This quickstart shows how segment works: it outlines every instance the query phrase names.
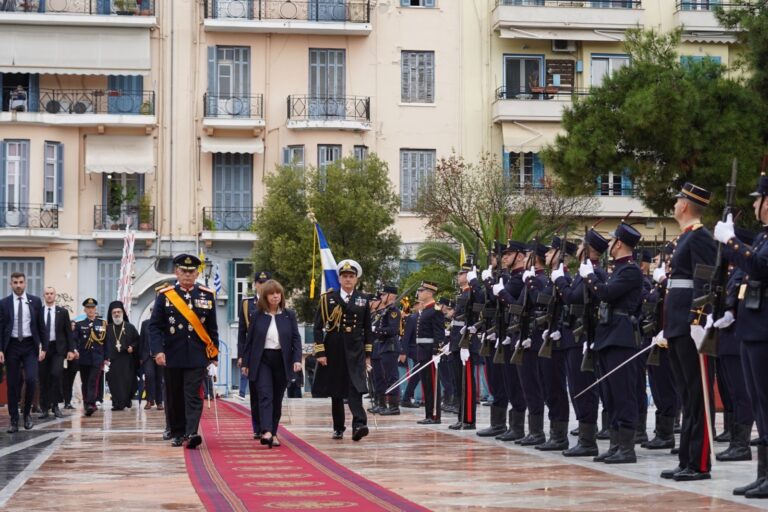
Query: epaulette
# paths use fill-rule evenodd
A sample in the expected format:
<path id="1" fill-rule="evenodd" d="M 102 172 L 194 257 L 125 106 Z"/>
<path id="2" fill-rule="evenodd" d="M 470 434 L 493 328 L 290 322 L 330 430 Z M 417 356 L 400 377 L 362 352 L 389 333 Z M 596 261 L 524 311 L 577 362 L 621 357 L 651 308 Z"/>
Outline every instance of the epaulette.
<path id="1" fill-rule="evenodd" d="M 158 294 L 164 293 L 174 288 L 174 286 L 165 284 L 156 288 L 155 289 Z"/>
<path id="2" fill-rule="evenodd" d="M 199 285 L 199 289 L 207 292 L 213 294 L 215 294 L 215 291 L 211 289 L 201 285 Z"/>
<path id="3" fill-rule="evenodd" d="M 165 282 L 154 288 L 155 292 L 159 293 L 161 291 L 165 288 L 169 287 L 170 285 L 169 283 Z"/>
<path id="4" fill-rule="evenodd" d="M 434 307 L 434 310 L 437 311 L 441 311 L 442 309 L 442 305 L 438 304 L 437 303 Z"/>

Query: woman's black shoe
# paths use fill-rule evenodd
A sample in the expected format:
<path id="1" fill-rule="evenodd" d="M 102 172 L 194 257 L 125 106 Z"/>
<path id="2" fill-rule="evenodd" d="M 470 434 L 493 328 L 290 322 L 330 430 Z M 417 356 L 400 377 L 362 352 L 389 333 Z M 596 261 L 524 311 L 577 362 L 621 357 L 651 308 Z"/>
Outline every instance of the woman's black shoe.
<path id="1" fill-rule="evenodd" d="M 270 449 L 273 447 L 274 437 L 270 435 L 269 437 L 263 436 L 262 436 L 260 440 L 260 444 L 265 445 L 267 445 Z"/>

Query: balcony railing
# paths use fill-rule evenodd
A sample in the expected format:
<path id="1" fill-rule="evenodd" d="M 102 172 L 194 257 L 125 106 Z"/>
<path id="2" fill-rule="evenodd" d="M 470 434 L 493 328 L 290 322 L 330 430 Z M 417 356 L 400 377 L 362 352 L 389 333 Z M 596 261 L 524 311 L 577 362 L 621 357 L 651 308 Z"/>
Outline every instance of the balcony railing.
<path id="1" fill-rule="evenodd" d="M 151 16 L 155 15 L 155 0 L 0 0 L 0 12 L 16 12 L 84 15 L 130 15 Z"/>
<path id="2" fill-rule="evenodd" d="M 370 121 L 370 97 L 350 96 L 344 97 L 330 96 L 326 97 L 298 95 L 290 95 L 287 100 L 287 114 L 289 120 L 325 120 L 348 121 L 366 122 Z"/>
<path id="3" fill-rule="evenodd" d="M 713 11 L 718 7 L 728 10 L 728 9 L 739 6 L 739 4 L 735 2 L 724 2 L 721 0 L 676 0 L 676 11 Z"/>
<path id="4" fill-rule="evenodd" d="M 204 96 L 204 117 L 229 118 L 242 118 L 263 119 L 263 95 L 214 95 L 207 92 Z"/>
<path id="5" fill-rule="evenodd" d="M 498 100 L 554 100 L 567 101 L 579 96 L 586 96 L 590 94 L 590 89 L 563 88 L 558 86 L 534 87 L 525 88 L 500 86 L 496 91 L 495 98 Z"/>
<path id="6" fill-rule="evenodd" d="M 95 231 L 106 230 L 125 230 L 127 225 L 130 223 L 131 228 L 140 232 L 148 232 L 155 231 L 155 206 L 147 206 L 122 205 L 118 208 L 100 205 L 94 205 L 94 222 L 93 226 Z"/>
<path id="7" fill-rule="evenodd" d="M 14 88 L 3 88 L 3 97 L 7 99 L 7 110 L 21 112 L 34 112 L 54 114 L 104 114 L 127 115 L 155 115 L 155 93 L 151 91 L 138 91 L 86 89 L 40 89 L 38 94 L 33 95 L 29 90 L 18 90 Z"/>
<path id="8" fill-rule="evenodd" d="M 569 7 L 599 8 L 597 9 L 608 8 L 633 9 L 641 8 L 642 4 L 642 0 L 496 0 L 496 6 L 516 6 Z"/>
<path id="9" fill-rule="evenodd" d="M 13 229 L 58 229 L 59 225 L 58 206 L 54 205 L 36 204 L 28 204 L 0 203 L 0 228 Z"/>
<path id="10" fill-rule="evenodd" d="M 205 5 L 206 18 L 216 19 L 267 20 L 288 20 L 322 22 L 370 23 L 371 4 L 370 0 L 206 0 Z"/>
<path id="11" fill-rule="evenodd" d="M 254 220 L 258 214 L 259 208 L 218 207 L 205 207 L 203 210 L 203 229 L 207 231 L 251 231 Z"/>

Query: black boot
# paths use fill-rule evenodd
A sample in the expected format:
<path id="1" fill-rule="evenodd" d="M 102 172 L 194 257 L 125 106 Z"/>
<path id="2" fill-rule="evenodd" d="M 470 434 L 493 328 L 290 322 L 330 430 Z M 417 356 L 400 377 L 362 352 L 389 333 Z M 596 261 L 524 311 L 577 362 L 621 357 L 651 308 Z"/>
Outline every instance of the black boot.
<path id="1" fill-rule="evenodd" d="M 387 407 L 380 412 L 381 416 L 396 415 L 400 415 L 401 412 L 399 406 L 399 394 L 397 395 L 391 395 L 386 398 Z"/>
<path id="2" fill-rule="evenodd" d="M 546 441 L 546 437 L 543 431 L 543 415 L 534 415 L 528 414 L 528 424 L 529 432 L 527 436 L 515 442 L 517 444 L 524 446 L 535 446 L 543 443 Z"/>
<path id="3" fill-rule="evenodd" d="M 646 443 L 649 441 L 647 433 L 647 411 L 638 415 L 638 422 L 636 426 L 635 440 L 635 444 L 641 444 Z"/>
<path id="4" fill-rule="evenodd" d="M 730 443 L 732 439 L 733 431 L 733 421 L 734 416 L 732 412 L 727 412 L 727 410 L 724 414 L 724 431 L 713 438 L 715 442 Z"/>
<path id="5" fill-rule="evenodd" d="M 603 462 L 607 458 L 614 455 L 618 450 L 619 447 L 618 442 L 618 431 L 610 428 L 609 433 L 609 446 L 608 450 L 594 457 L 593 460 L 595 462 Z"/>
<path id="6" fill-rule="evenodd" d="M 604 408 L 601 413 L 601 430 L 597 434 L 596 438 L 599 440 L 605 440 L 610 439 L 610 430 L 608 424 L 608 413 Z"/>
<path id="7" fill-rule="evenodd" d="M 574 429 L 573 429 L 569 432 L 571 436 L 579 437 L 579 429 L 578 427 Z"/>
<path id="8" fill-rule="evenodd" d="M 496 406 L 491 406 L 490 417 L 490 427 L 477 431 L 476 435 L 480 437 L 494 437 L 504 433 L 506 430 L 506 406 L 502 407 Z"/>
<path id="9" fill-rule="evenodd" d="M 730 438 L 730 443 L 728 448 L 723 452 L 716 454 L 717 461 L 744 461 L 752 459 L 752 453 L 749 445 L 749 441 L 752 429 L 752 425 L 745 425 L 734 423 L 731 426 L 729 434 Z"/>
<path id="10" fill-rule="evenodd" d="M 673 425 L 673 433 L 676 434 L 680 434 L 682 430 L 681 423 L 681 416 L 679 412 L 675 417 L 675 419 Z"/>
<path id="11" fill-rule="evenodd" d="M 509 412 L 509 428 L 507 431 L 496 437 L 497 440 L 505 442 L 516 441 L 525 437 L 525 413 L 511 410 Z"/>
<path id="12" fill-rule="evenodd" d="M 563 422 L 553 421 L 550 425 L 550 437 L 545 443 L 535 446 L 536 449 L 542 451 L 560 451 L 565 450 L 569 447 L 569 443 L 567 435 L 568 433 L 568 421 Z"/>
<path id="13" fill-rule="evenodd" d="M 733 489 L 733 494 L 739 496 L 744 495 L 749 491 L 760 488 L 767 481 L 768 475 L 768 446 L 762 445 L 758 445 L 757 450 L 757 475 L 756 480 L 744 486 Z"/>
<path id="14" fill-rule="evenodd" d="M 659 416 L 657 422 L 655 430 L 657 435 L 651 440 L 641 445 L 644 448 L 653 450 L 658 449 L 670 449 L 675 447 L 675 439 L 673 431 L 675 418 L 671 417 Z"/>
<path id="15" fill-rule="evenodd" d="M 589 456 L 593 457 L 598 455 L 598 448 L 596 442 L 596 438 L 597 428 L 596 424 L 589 424 L 580 422 L 578 429 L 579 436 L 577 445 L 562 452 L 562 454 L 567 457 L 580 457 Z"/>
<path id="16" fill-rule="evenodd" d="M 618 450 L 612 455 L 605 458 L 604 461 L 607 464 L 617 464 L 636 463 L 637 461 L 634 447 L 635 441 L 636 429 L 620 428 L 618 432 Z"/>

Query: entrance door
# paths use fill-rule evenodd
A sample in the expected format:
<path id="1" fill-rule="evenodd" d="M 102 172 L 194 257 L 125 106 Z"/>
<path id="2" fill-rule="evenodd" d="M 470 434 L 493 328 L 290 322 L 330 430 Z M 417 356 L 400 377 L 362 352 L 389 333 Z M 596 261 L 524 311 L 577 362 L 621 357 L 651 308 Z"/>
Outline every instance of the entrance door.
<path id="1" fill-rule="evenodd" d="M 113 114 L 139 114 L 143 101 L 143 77 L 139 75 L 130 76 L 122 75 L 108 76 L 108 113 Z"/>

